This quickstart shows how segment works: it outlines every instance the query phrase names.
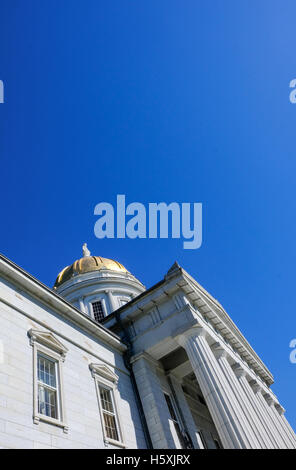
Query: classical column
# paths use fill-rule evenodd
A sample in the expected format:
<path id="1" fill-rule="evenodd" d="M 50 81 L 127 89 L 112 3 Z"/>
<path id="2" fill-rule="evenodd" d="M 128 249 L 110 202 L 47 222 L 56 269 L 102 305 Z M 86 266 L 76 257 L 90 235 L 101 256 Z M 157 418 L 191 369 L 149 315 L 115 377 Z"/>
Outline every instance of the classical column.
<path id="1" fill-rule="evenodd" d="M 294 444 L 294 448 L 296 448 L 296 436 L 294 431 L 292 428 L 284 415 L 285 411 L 283 407 L 278 403 L 275 403 L 275 408 L 279 416 L 279 417 L 288 433 Z"/>
<path id="2" fill-rule="evenodd" d="M 197 325 L 184 333 L 180 334 L 176 339 L 185 349 L 198 382 L 201 389 L 224 448 L 252 448 L 252 442 L 249 437 L 237 413 L 238 404 L 236 398 L 225 377 L 205 337 L 205 331 L 201 326 Z"/>
<path id="3" fill-rule="evenodd" d="M 81 296 L 79 299 L 79 308 L 82 312 L 87 313 L 87 311 L 85 307 L 84 300 L 83 296 L 82 298 Z"/>
<path id="4" fill-rule="evenodd" d="M 260 399 L 261 392 L 261 388 L 259 384 L 254 380 L 252 380 L 248 383 L 253 393 L 253 399 L 255 400 L 256 406 L 261 418 L 261 421 L 264 425 L 265 429 L 267 429 L 268 435 L 273 444 L 273 447 L 276 449 L 280 448 L 280 446 L 278 440 L 274 431 L 273 427 L 265 408 L 262 403 Z"/>
<path id="5" fill-rule="evenodd" d="M 274 422 L 274 420 L 270 412 L 269 407 L 266 401 L 263 397 L 262 392 L 262 388 L 255 380 L 251 380 L 250 384 L 254 391 L 257 398 L 257 402 L 260 404 L 263 416 L 270 430 L 270 435 L 275 443 L 276 447 L 282 449 L 287 447 L 283 439 Z"/>
<path id="6" fill-rule="evenodd" d="M 252 444 L 252 448 L 256 448 L 258 449 L 265 448 L 264 442 L 262 440 L 259 434 L 255 432 L 254 420 L 252 418 L 252 411 L 248 405 L 247 399 L 244 392 L 241 387 L 229 363 L 227 358 L 227 354 L 226 350 L 222 347 L 220 343 L 215 343 L 212 347 L 214 354 L 218 361 L 218 362 L 233 393 L 237 399 L 237 403 L 233 403 L 233 405 L 236 409 L 236 413 L 244 427 L 245 431 L 248 435 L 249 440 Z"/>
<path id="7" fill-rule="evenodd" d="M 114 311 L 119 307 L 115 305 L 115 304 L 113 296 L 113 292 L 108 290 L 105 290 L 105 294 L 107 295 L 108 299 L 108 300 L 110 311 L 111 314 Z"/>
<path id="8" fill-rule="evenodd" d="M 254 393 L 246 377 L 246 372 L 238 362 L 232 368 L 247 399 L 247 408 L 249 411 L 254 424 L 254 429 L 255 429 L 263 444 L 262 446 L 263 448 L 272 449 L 276 447 L 273 441 L 269 436 L 269 429 L 263 419 L 257 404 L 256 402 L 257 400 L 254 395 Z"/>
<path id="9" fill-rule="evenodd" d="M 290 434 L 284 425 L 283 421 L 280 418 L 280 416 L 278 412 L 275 407 L 275 401 L 271 396 L 270 394 L 265 394 L 264 397 L 266 400 L 270 408 L 270 411 L 273 417 L 274 423 L 277 428 L 281 434 L 287 447 L 291 449 L 295 449 L 295 441 L 290 435 Z"/>

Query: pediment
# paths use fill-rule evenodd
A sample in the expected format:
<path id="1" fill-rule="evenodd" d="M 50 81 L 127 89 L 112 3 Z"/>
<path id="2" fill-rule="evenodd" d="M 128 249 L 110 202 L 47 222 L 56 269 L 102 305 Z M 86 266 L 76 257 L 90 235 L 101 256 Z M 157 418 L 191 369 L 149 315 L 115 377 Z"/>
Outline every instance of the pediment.
<path id="1" fill-rule="evenodd" d="M 31 343 L 37 342 L 50 348 L 64 356 L 67 353 L 68 349 L 50 332 L 32 329 L 28 331 L 28 333 L 31 339 Z"/>
<path id="2" fill-rule="evenodd" d="M 99 364 L 91 363 L 89 367 L 90 367 L 91 370 L 93 375 L 100 376 L 106 379 L 115 383 L 117 383 L 119 378 L 110 368 L 103 364 Z"/>

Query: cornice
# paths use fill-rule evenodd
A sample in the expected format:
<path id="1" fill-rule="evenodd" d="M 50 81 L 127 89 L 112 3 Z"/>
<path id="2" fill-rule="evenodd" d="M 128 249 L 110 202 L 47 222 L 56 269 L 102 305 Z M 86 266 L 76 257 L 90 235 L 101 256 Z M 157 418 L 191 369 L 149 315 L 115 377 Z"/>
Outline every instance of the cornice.
<path id="1" fill-rule="evenodd" d="M 97 286 L 101 284 L 109 284 L 113 282 L 116 284 L 120 284 L 131 287 L 139 291 L 145 291 L 145 286 L 132 275 L 131 274 L 125 275 L 121 274 L 117 274 L 112 271 L 108 270 L 100 271 L 93 273 L 93 272 L 81 274 L 74 276 L 69 280 L 59 286 L 55 291 L 59 295 L 65 294 L 68 295 L 84 287 Z"/>
<path id="2" fill-rule="evenodd" d="M 110 345 L 119 351 L 124 352 L 127 348 L 127 347 L 116 334 L 115 334 L 102 325 L 96 322 L 88 316 L 79 310 L 45 285 L 7 258 L 4 255 L 0 254 L 0 272 L 3 276 L 6 279 L 13 284 L 18 286 L 27 293 L 52 309 L 53 309 L 62 316 L 68 319 L 70 318 L 73 322 L 77 324 L 83 329 L 95 335 L 102 341 Z"/>
<path id="3" fill-rule="evenodd" d="M 168 295 L 168 291 L 172 291 L 174 287 L 182 289 L 189 299 L 199 314 L 206 318 L 214 325 L 214 320 L 219 321 L 219 326 L 215 325 L 216 330 L 224 330 L 219 332 L 226 341 L 232 346 L 248 365 L 269 387 L 273 382 L 273 377 L 271 373 L 250 345 L 246 339 L 217 300 L 215 299 L 196 281 L 182 268 L 177 264 L 168 273 L 163 280 L 117 310 L 117 313 L 121 315 L 123 322 L 127 313 L 129 318 L 136 316 L 144 315 L 150 302 L 157 303 L 164 294 Z M 110 314 L 105 320 L 106 324 L 111 318 Z M 206 312 L 201 311 L 206 309 Z M 207 313 L 212 316 L 207 316 Z M 195 305 L 199 303 L 199 306 Z"/>
<path id="4" fill-rule="evenodd" d="M 273 376 L 260 358 L 250 345 L 246 339 L 221 305 L 209 294 L 189 275 L 182 269 L 178 277 L 186 282 L 180 286 L 184 291 L 184 293 L 188 295 L 184 286 L 188 286 L 192 288 L 190 299 L 195 296 L 197 298 L 192 301 L 203 301 L 205 306 L 213 316 L 208 320 L 213 321 L 214 317 L 221 322 L 231 335 L 231 337 L 227 336 L 227 341 L 237 349 L 239 349 L 236 343 L 237 341 L 243 349 L 238 351 L 239 353 L 249 365 L 252 368 L 270 385 L 273 383 Z M 225 337 L 226 333 L 221 331 L 221 335 Z M 202 306 L 197 307 L 199 311 L 204 307 Z M 249 361 L 252 357 L 253 362 Z"/>

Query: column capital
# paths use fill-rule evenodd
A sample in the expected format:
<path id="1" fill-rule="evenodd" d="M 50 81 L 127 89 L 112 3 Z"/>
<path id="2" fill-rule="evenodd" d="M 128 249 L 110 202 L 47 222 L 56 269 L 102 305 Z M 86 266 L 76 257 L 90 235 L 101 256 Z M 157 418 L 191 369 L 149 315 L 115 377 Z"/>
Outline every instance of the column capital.
<path id="1" fill-rule="evenodd" d="M 193 338 L 198 336 L 201 337 L 205 337 L 206 335 L 206 331 L 201 325 L 197 324 L 193 326 L 192 326 L 187 330 L 184 331 L 175 337 L 176 341 L 182 346 L 184 347 L 187 342 L 188 339 Z"/>
<path id="2" fill-rule="evenodd" d="M 273 398 L 272 398 L 270 394 L 267 393 L 263 395 L 263 396 L 270 407 L 271 406 L 274 404 L 275 404 L 275 402 Z"/>
<path id="3" fill-rule="evenodd" d="M 235 363 L 232 367 L 233 370 L 237 378 L 245 377 L 246 376 L 246 372 L 243 368 L 239 363 Z"/>
<path id="4" fill-rule="evenodd" d="M 219 342 L 217 342 L 212 345 L 212 350 L 216 358 L 218 359 L 222 357 L 227 357 L 227 352 Z"/>
<path id="5" fill-rule="evenodd" d="M 260 386 L 256 380 L 251 380 L 249 383 L 255 393 L 256 394 L 262 390 L 261 386 Z"/>
<path id="6" fill-rule="evenodd" d="M 278 403 L 275 403 L 275 407 L 279 414 L 282 416 L 284 415 L 285 411 L 284 407 Z"/>

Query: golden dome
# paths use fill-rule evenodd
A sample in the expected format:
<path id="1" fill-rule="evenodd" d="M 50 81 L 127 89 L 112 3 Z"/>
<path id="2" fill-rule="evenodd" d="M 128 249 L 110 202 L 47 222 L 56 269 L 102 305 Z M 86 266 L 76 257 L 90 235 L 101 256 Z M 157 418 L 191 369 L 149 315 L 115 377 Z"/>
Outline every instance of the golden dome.
<path id="1" fill-rule="evenodd" d="M 97 256 L 85 256 L 77 260 L 71 265 L 64 268 L 59 274 L 55 282 L 54 287 L 55 288 L 59 287 L 63 283 L 69 280 L 73 276 L 90 272 L 102 270 L 106 269 L 119 272 L 128 272 L 123 265 L 118 262 L 114 260 L 101 257 Z"/>

